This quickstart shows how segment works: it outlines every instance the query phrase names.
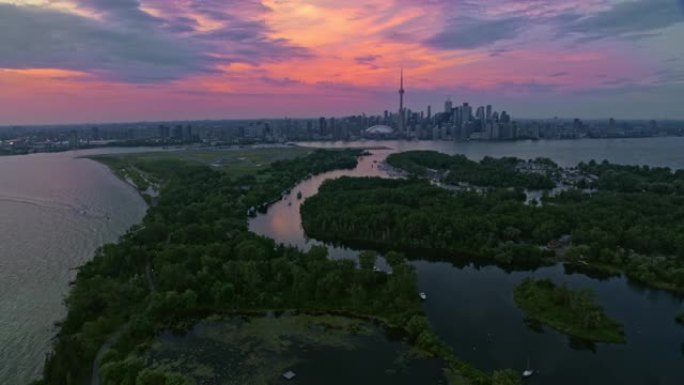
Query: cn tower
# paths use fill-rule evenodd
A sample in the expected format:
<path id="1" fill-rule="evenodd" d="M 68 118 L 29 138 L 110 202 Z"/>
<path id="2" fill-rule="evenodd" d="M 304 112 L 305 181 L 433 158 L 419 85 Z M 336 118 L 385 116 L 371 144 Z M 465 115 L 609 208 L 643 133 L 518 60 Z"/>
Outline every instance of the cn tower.
<path id="1" fill-rule="evenodd" d="M 404 100 L 404 95 L 405 91 L 403 85 L 403 68 L 401 69 L 400 80 L 400 86 L 399 93 L 400 97 L 399 112 L 399 132 L 401 133 L 405 133 L 405 123 Z"/>

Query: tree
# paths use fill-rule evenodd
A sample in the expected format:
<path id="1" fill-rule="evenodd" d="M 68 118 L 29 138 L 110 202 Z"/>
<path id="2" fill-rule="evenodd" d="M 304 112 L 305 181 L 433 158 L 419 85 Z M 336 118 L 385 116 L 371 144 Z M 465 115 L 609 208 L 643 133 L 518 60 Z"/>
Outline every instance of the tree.
<path id="1" fill-rule="evenodd" d="M 311 260 L 320 261 L 326 260 L 328 256 L 328 251 L 327 247 L 323 246 L 315 245 L 317 246 L 312 246 L 308 253 L 308 256 Z"/>
<path id="2" fill-rule="evenodd" d="M 394 270 L 398 267 L 405 263 L 405 258 L 403 254 L 394 251 L 390 251 L 385 255 L 385 259 L 391 268 Z"/>
<path id="3" fill-rule="evenodd" d="M 101 369 L 102 381 L 103 385 L 136 385 L 136 378 L 145 365 L 142 360 L 135 358 L 130 358 L 123 361 L 112 362 L 102 365 Z"/>
<path id="4" fill-rule="evenodd" d="M 364 251 L 359 254 L 359 264 L 361 269 L 364 270 L 373 270 L 376 261 L 377 255 L 377 253 L 372 251 Z"/>
<path id="5" fill-rule="evenodd" d="M 494 372 L 492 376 L 492 385 L 518 385 L 522 384 L 522 381 L 520 375 L 512 369 L 507 369 L 503 370 L 499 370 Z"/>

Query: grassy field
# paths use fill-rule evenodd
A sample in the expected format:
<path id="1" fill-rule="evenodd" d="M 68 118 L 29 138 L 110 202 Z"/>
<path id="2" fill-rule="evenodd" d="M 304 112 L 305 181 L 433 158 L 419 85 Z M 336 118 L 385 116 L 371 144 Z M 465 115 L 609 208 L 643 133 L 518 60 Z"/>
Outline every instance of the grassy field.
<path id="1" fill-rule="evenodd" d="M 152 162 L 161 161 L 187 161 L 201 163 L 237 176 L 254 173 L 265 168 L 274 161 L 304 156 L 311 153 L 314 149 L 308 148 L 288 146 L 287 147 L 251 148 L 211 149 L 196 149 L 152 152 L 146 153 L 134 153 L 99 155 L 88 157 L 106 164 L 115 170 L 131 163 L 148 161 Z"/>

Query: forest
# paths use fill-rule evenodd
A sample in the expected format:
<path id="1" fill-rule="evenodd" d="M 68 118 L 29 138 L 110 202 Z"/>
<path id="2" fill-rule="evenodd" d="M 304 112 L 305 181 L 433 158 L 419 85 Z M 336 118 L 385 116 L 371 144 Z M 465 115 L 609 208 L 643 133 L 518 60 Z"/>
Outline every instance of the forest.
<path id="1" fill-rule="evenodd" d="M 359 151 L 320 151 L 304 157 L 276 162 L 255 174 L 233 176 L 202 165 L 179 161 L 136 160 L 130 165 L 125 157 L 103 161 L 121 167 L 134 167 L 160 183 L 161 193 L 155 204 L 150 207 L 142 223 L 132 228 L 115 243 L 102 246 L 91 261 L 80 268 L 66 300 L 68 315 L 59 325 L 52 352 L 46 360 L 43 378 L 34 385 L 81 384 L 89 381 L 93 367 L 99 367 L 103 385 L 183 385 L 192 383 L 180 373 L 144 367 L 136 354 L 146 350 L 160 331 L 170 329 L 183 330 L 204 317 L 214 314 L 252 314 L 268 310 L 289 309 L 370 317 L 403 328 L 415 346 L 444 360 L 447 366 L 472 383 L 489 384 L 493 379 L 458 360 L 430 329 L 418 299 L 414 270 L 400 254 L 387 255 L 394 274 L 385 274 L 373 270 L 375 253 L 365 253 L 359 269 L 352 260 L 328 260 L 326 248 L 314 247 L 307 253 L 277 244 L 272 240 L 248 232 L 246 211 L 253 205 L 279 198 L 282 192 L 309 175 L 355 165 Z M 511 376 L 502 371 L 495 376 L 503 381 Z"/>
<path id="2" fill-rule="evenodd" d="M 564 285 L 557 285 L 547 279 L 537 280 L 526 278 L 515 288 L 514 295 L 515 302 L 524 312 L 527 318 L 542 323 L 571 336 L 594 342 L 625 343 L 625 338 L 621 324 L 607 316 L 601 306 L 597 305 L 593 293 L 588 289 L 573 290 Z"/>
<path id="3" fill-rule="evenodd" d="M 469 159 L 463 155 L 449 155 L 432 151 L 410 151 L 401 153 L 391 154 L 387 159 L 387 163 L 393 167 L 403 170 L 414 176 L 422 177 L 427 176 L 432 172 L 443 172 L 443 181 L 448 184 L 455 185 L 462 183 L 478 186 L 495 187 L 517 187 L 535 190 L 545 190 L 555 187 L 555 183 L 551 178 L 558 169 L 557 165 L 551 160 L 543 158 L 527 161 L 512 157 L 508 157 L 497 159 L 488 156 L 478 162 Z M 523 167 L 533 167 L 541 172 L 523 172 L 519 170 Z"/>
<path id="4" fill-rule="evenodd" d="M 618 165 L 605 162 L 598 163 L 594 161 L 580 163 L 578 167 L 581 171 L 599 176 L 599 179 L 594 187 L 607 191 L 614 191 L 627 193 L 648 192 L 664 195 L 684 195 L 684 170 L 678 170 L 674 171 L 669 168 L 660 167 Z"/>
<path id="5" fill-rule="evenodd" d="M 628 193 L 600 190 L 591 194 L 576 190 L 568 190 L 557 195 L 544 197 L 541 205 L 526 204 L 522 190 L 490 188 L 484 191 L 452 191 L 431 185 L 426 181 L 417 179 L 393 180 L 374 178 L 341 178 L 325 182 L 317 195 L 307 200 L 302 207 L 302 221 L 306 233 L 314 238 L 341 243 L 366 244 L 375 248 L 431 251 L 447 260 L 465 256 L 472 260 L 481 260 L 509 267 L 526 267 L 559 261 L 582 263 L 597 268 L 626 273 L 629 278 L 651 286 L 679 292 L 684 292 L 684 197 L 650 192 Z M 558 239 L 571 239 L 571 245 L 559 248 Z"/>

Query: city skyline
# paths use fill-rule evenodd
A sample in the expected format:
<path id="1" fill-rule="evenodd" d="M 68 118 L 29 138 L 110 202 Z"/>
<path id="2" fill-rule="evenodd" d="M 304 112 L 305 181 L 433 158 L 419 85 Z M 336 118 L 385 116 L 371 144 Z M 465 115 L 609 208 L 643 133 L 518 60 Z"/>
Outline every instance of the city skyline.
<path id="1" fill-rule="evenodd" d="M 396 109 L 396 77 L 401 67 L 410 90 L 405 97 L 404 108 L 422 112 L 429 104 L 437 111 L 447 97 L 476 106 L 492 104 L 502 106 L 519 118 L 684 119 L 684 111 L 679 100 L 684 93 L 684 49 L 678 41 L 684 34 L 684 0 L 579 0 L 553 4 L 536 0 L 447 1 L 379 0 L 345 2 L 334 0 L 306 1 L 242 1 L 237 4 L 206 0 L 170 1 L 0 0 L 0 22 L 7 32 L 0 37 L 0 125 L 11 125 L 300 117 L 344 116 Z"/>

